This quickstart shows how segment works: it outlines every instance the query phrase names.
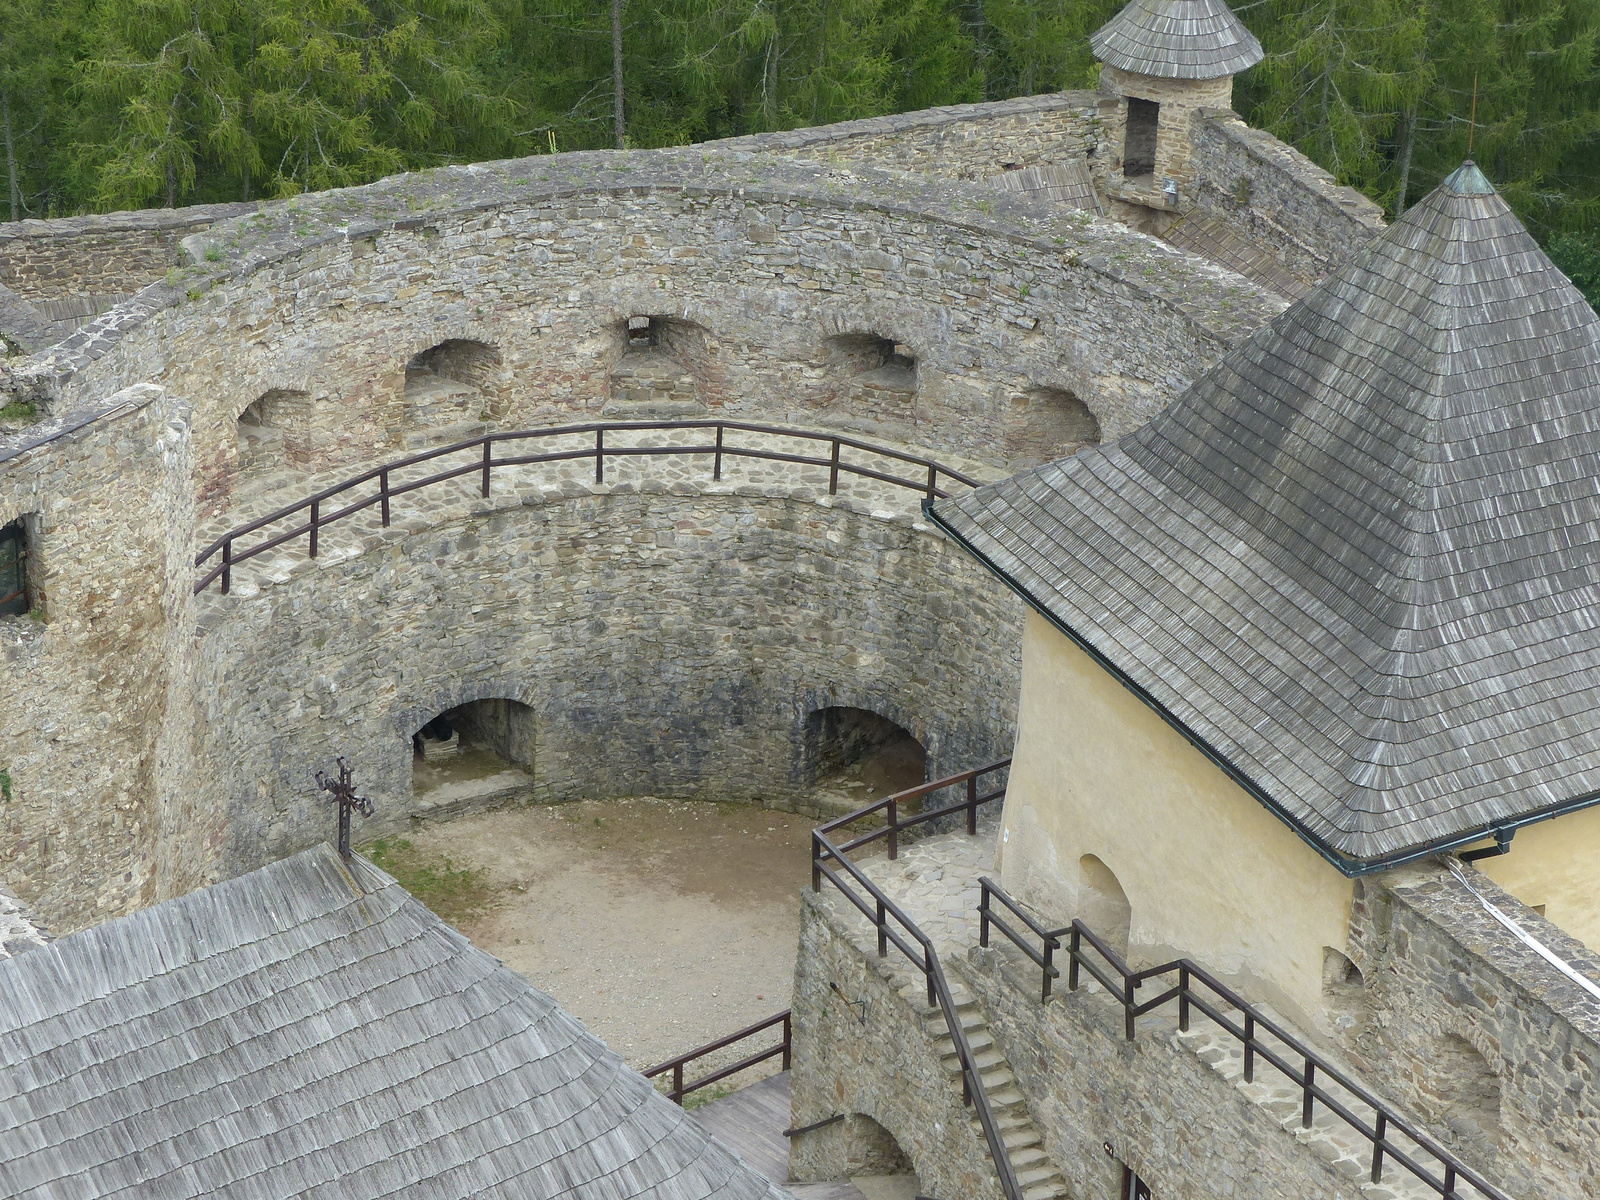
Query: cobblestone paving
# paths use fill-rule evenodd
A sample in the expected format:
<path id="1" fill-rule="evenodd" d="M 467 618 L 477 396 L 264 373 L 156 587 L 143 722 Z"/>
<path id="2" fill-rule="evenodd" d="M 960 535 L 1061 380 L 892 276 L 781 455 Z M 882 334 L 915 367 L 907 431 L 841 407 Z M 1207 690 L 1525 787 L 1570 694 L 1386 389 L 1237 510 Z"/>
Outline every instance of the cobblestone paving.
<path id="1" fill-rule="evenodd" d="M 794 435 L 727 431 L 721 479 L 713 480 L 713 455 L 706 453 L 627 455 L 622 450 L 712 447 L 716 431 L 708 429 L 607 431 L 603 482 L 595 482 L 594 433 L 570 434 L 495 443 L 495 459 L 564 452 L 583 455 L 563 461 L 493 467 L 489 499 L 481 495 L 481 446 L 453 452 L 390 471 L 390 493 L 439 472 L 462 469 L 462 476 L 392 497 L 390 529 L 383 529 L 377 503 L 319 530 L 319 555 L 324 558 L 353 557 L 375 544 L 444 522 L 500 508 L 596 495 L 629 494 L 716 494 L 785 497 L 853 510 L 883 519 L 917 517 L 925 491 L 927 469 L 883 454 L 843 447 L 837 495 L 829 496 L 829 467 L 738 456 L 738 450 L 828 458 L 831 443 Z M 241 479 L 229 504 L 206 513 L 196 541 L 202 551 L 229 532 L 381 466 L 388 459 L 311 474 L 282 469 L 249 471 Z M 264 582 L 281 582 L 308 558 L 308 537 L 303 534 L 232 569 L 232 591 L 248 596 Z M 310 511 L 304 508 L 239 539 L 232 548 L 236 559 L 251 547 L 307 523 Z M 321 504 L 323 520 L 348 505 L 379 496 L 380 482 L 375 478 Z M 984 482 L 1001 476 L 1004 472 L 968 459 L 942 455 L 940 464 Z M 914 482 L 915 489 L 849 473 L 850 465 Z M 938 487 L 958 494 L 967 488 L 940 473 Z M 885 448 L 916 455 L 915 449 L 879 442 Z M 209 571 L 221 562 L 215 555 L 201 570 Z"/>

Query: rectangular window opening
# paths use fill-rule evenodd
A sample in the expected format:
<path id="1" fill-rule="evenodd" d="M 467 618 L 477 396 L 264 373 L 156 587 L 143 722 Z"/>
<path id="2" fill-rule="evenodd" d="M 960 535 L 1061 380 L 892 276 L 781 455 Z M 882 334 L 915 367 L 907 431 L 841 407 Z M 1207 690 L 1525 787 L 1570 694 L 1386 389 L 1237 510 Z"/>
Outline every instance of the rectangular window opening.
<path id="1" fill-rule="evenodd" d="M 0 527 L 0 615 L 25 615 L 30 609 L 27 574 L 28 542 L 25 523 L 20 519 Z"/>
<path id="2" fill-rule="evenodd" d="M 1149 1185 L 1142 1180 L 1132 1169 L 1123 1164 L 1123 1182 L 1119 1200 L 1152 1200 L 1152 1193 Z"/>
<path id="3" fill-rule="evenodd" d="M 1123 162 L 1124 176 L 1128 178 L 1152 175 L 1155 169 L 1160 103 L 1137 98 L 1129 98 L 1125 135 Z"/>

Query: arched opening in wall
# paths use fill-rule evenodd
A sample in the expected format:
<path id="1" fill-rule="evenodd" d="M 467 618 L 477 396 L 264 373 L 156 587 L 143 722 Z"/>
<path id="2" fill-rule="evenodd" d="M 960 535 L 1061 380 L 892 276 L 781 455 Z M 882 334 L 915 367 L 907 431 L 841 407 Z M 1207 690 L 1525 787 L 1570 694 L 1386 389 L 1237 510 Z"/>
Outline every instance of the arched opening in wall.
<path id="1" fill-rule="evenodd" d="M 914 416 L 918 377 L 917 360 L 911 346 L 874 333 L 852 333 L 829 338 L 826 344 L 829 366 L 839 378 L 841 397 L 849 408 L 857 409 L 857 415 L 877 419 L 911 420 Z"/>
<path id="2" fill-rule="evenodd" d="M 1353 961 L 1343 953 L 1331 947 L 1325 947 L 1323 954 L 1322 991 L 1330 1022 L 1337 1031 L 1348 1036 L 1355 1036 L 1364 1025 L 1367 1013 L 1367 993 L 1362 973 Z"/>
<path id="3" fill-rule="evenodd" d="M 240 471 L 269 470 L 279 466 L 303 466 L 309 460 L 311 431 L 311 398 L 308 392 L 289 389 L 270 389 L 240 411 L 236 420 L 237 460 Z"/>
<path id="4" fill-rule="evenodd" d="M 913 1197 L 920 1193 L 921 1187 L 910 1158 L 887 1129 L 871 1117 L 858 1113 L 850 1113 L 836 1128 L 818 1131 L 819 1135 L 835 1143 L 833 1151 L 824 1155 L 834 1168 L 828 1172 L 838 1179 L 862 1180 L 857 1189 L 872 1197 Z"/>
<path id="5" fill-rule="evenodd" d="M 421 352 L 408 361 L 405 368 L 404 396 L 407 445 L 416 446 L 471 437 L 486 431 L 488 423 L 498 416 L 501 363 L 500 351 L 482 342 L 453 338 Z"/>
<path id="6" fill-rule="evenodd" d="M 412 736 L 413 771 L 412 782 L 418 816 L 455 815 L 510 800 L 531 799 L 537 734 L 536 716 L 530 707 L 515 700 L 494 698 L 474 701 L 445 710 L 420 727 Z"/>
<path id="7" fill-rule="evenodd" d="M 1012 398 L 1013 417 L 1006 441 L 1010 452 L 1010 464 L 1018 469 L 1064 458 L 1100 444 L 1101 428 L 1097 418 L 1084 402 L 1069 390 L 1043 386 L 1031 388 Z"/>
<path id="8" fill-rule="evenodd" d="M 1431 1122 L 1443 1125 L 1458 1139 L 1481 1146 L 1498 1146 L 1501 1132 L 1501 1085 L 1499 1077 L 1485 1058 L 1466 1038 L 1453 1034 L 1444 1034 L 1433 1038 L 1419 1050 L 1412 1062 L 1413 1082 L 1421 1105 Z"/>
<path id="9" fill-rule="evenodd" d="M 711 366 L 706 330 L 694 323 L 659 315 L 638 314 L 628 317 L 621 325 L 622 352 L 610 371 L 605 415 L 625 419 L 666 419 L 698 415 L 707 408 L 705 383 Z"/>
<path id="10" fill-rule="evenodd" d="M 1080 868 L 1078 916 L 1099 938 L 1125 959 L 1128 953 L 1131 924 L 1131 905 L 1115 873 L 1097 856 L 1090 854 L 1080 857 Z"/>
<path id="11" fill-rule="evenodd" d="M 806 761 L 811 764 L 811 779 L 819 792 L 843 795 L 851 808 L 926 782 L 927 757 L 925 748 L 910 732 L 894 722 L 869 710 L 844 706 L 829 706 L 811 713 L 806 722 Z"/>

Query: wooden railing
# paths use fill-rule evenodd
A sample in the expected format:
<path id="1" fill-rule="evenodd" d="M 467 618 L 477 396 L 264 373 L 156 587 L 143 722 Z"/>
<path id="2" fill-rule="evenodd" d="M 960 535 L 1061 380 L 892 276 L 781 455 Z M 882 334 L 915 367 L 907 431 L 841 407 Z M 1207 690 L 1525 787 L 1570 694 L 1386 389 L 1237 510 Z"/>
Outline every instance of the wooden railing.
<path id="1" fill-rule="evenodd" d="M 885 957 L 891 944 L 925 977 L 928 1003 L 940 1011 L 955 1048 L 963 1084 L 963 1100 L 973 1105 L 1006 1200 L 1023 1200 L 1023 1192 L 1010 1159 L 939 958 L 931 939 L 847 856 L 850 850 L 885 838 L 890 858 L 897 856 L 899 831 L 960 812 L 966 812 L 968 833 L 975 833 L 978 807 L 1004 796 L 1003 784 L 985 792 L 979 782 L 987 776 L 995 776 L 1009 767 L 1010 759 L 909 789 L 818 827 L 813 832 L 813 889 L 819 893 L 825 878 L 876 926 L 878 957 Z M 830 836 L 835 830 L 882 813 L 885 825 L 837 845 Z M 927 809 L 925 800 L 948 788 L 962 788 L 962 798 L 956 803 Z M 900 812 L 912 802 L 922 803 L 925 810 L 903 819 Z"/>
<path id="2" fill-rule="evenodd" d="M 790 1070 L 792 1041 L 791 1010 L 786 1010 L 774 1016 L 643 1071 L 645 1078 L 653 1078 L 671 1071 L 672 1084 L 667 1097 L 682 1106 L 685 1096 L 739 1072 L 781 1055 L 783 1070 Z M 775 1046 L 760 1050 L 686 1084 L 684 1078 L 684 1068 L 696 1060 L 781 1025 L 781 1041 Z"/>
<path id="3" fill-rule="evenodd" d="M 733 421 L 692 420 L 651 422 L 606 422 L 491 434 L 416 454 L 369 470 L 222 535 L 196 556 L 195 567 L 202 571 L 193 589 L 198 594 L 219 578 L 224 595 L 230 590 L 232 567 L 296 539 L 306 537 L 308 557 L 318 557 L 320 530 L 377 505 L 382 526 L 389 527 L 392 499 L 446 481 L 477 475 L 482 497 L 489 497 L 495 468 L 593 459 L 595 483 L 604 483 L 607 460 L 632 457 L 710 456 L 713 481 L 721 481 L 724 459 L 740 458 L 791 463 L 828 469 L 830 495 L 836 495 L 841 474 L 873 480 L 910 490 L 931 500 L 948 496 L 940 481 L 976 488 L 978 481 L 933 460 L 839 435 Z M 705 444 L 651 446 L 607 444 L 607 435 L 703 429 L 715 437 Z M 728 439 L 729 433 L 749 433 L 826 444 L 827 454 L 807 455 L 738 444 Z M 593 435 L 592 446 L 520 454 L 496 454 L 496 450 L 559 438 Z M 910 478 L 842 457 L 846 449 L 917 468 L 917 477 Z M 418 479 L 395 480 L 396 472 L 455 454 L 468 459 Z M 235 544 L 247 536 L 283 522 L 290 524 L 241 549 Z"/>
<path id="4" fill-rule="evenodd" d="M 1088 972 L 1123 1009 L 1125 1039 L 1135 1040 L 1138 1018 L 1175 1002 L 1180 1032 L 1189 1030 L 1192 1009 L 1202 1013 L 1243 1044 L 1243 1081 L 1253 1083 L 1258 1061 L 1268 1064 L 1301 1090 L 1301 1128 L 1311 1129 L 1319 1103 L 1370 1143 L 1370 1181 L 1381 1184 L 1388 1164 L 1395 1163 L 1444 1200 L 1468 1200 L 1459 1185 L 1466 1183 L 1489 1200 L 1511 1200 L 1427 1136 L 1418 1127 L 1192 961 L 1183 958 L 1137 972 L 1079 919 L 1060 929 L 1047 930 L 990 878 L 981 879 L 980 946 L 988 947 L 991 928 L 999 931 L 1042 971 L 1041 999 L 1049 999 L 1052 981 L 1061 975 L 1055 960 L 1065 936 L 1069 991 L 1077 991 L 1081 972 Z M 1374 1111 L 1371 1121 L 1350 1110 L 1343 1098 L 1328 1088 L 1330 1082 Z M 1136 997 L 1141 987 L 1154 980 L 1172 985 L 1142 1003 Z M 1394 1140 L 1398 1132 L 1431 1162 L 1421 1162 Z M 1006 915 L 994 910 L 997 901 Z"/>

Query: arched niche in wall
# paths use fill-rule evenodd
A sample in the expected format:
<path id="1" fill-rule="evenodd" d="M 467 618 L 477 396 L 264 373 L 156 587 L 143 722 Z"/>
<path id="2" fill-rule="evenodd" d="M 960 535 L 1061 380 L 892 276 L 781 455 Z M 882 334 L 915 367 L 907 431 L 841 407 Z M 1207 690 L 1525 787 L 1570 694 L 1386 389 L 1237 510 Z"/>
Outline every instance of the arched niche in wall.
<path id="1" fill-rule="evenodd" d="M 1115 873 L 1097 856 L 1088 853 L 1080 858 L 1078 917 L 1105 943 L 1126 959 L 1128 952 L 1131 924 L 1131 904 Z"/>
<path id="2" fill-rule="evenodd" d="M 908 420 L 913 419 L 918 382 L 917 356 L 910 346 L 874 332 L 853 332 L 830 337 L 825 345 L 828 368 L 837 380 L 837 393 L 844 405 L 856 415 L 877 419 Z"/>
<path id="3" fill-rule="evenodd" d="M 829 706 L 810 712 L 805 725 L 805 756 L 811 783 L 820 790 L 837 793 L 862 804 L 926 782 L 927 752 L 921 742 L 901 725 L 870 710 L 846 706 Z"/>
<path id="4" fill-rule="evenodd" d="M 309 392 L 291 389 L 270 389 L 242 409 L 236 419 L 236 429 L 238 464 L 242 471 L 270 470 L 279 466 L 304 467 L 314 455 L 314 413 Z"/>
<path id="5" fill-rule="evenodd" d="M 620 419 L 652 419 L 691 418 L 705 413 L 707 384 L 712 367 L 707 332 L 701 325 L 669 316 L 634 313 L 621 323 L 621 350 L 609 372 L 604 416 Z"/>
<path id="6" fill-rule="evenodd" d="M 532 799 L 538 727 L 533 708 L 519 701 L 506 698 L 486 698 L 461 703 L 428 719 L 412 735 L 412 782 L 415 816 L 456 815 L 511 800 Z"/>
<path id="7" fill-rule="evenodd" d="M 413 446 L 472 437 L 485 431 L 489 422 L 498 419 L 501 408 L 501 354 L 495 347 L 468 339 L 448 339 L 416 355 L 406 363 L 404 385 L 406 443 Z"/>
<path id="8" fill-rule="evenodd" d="M 1087 405 L 1072 392 L 1064 388 L 1037 386 L 1012 396 L 1005 439 L 1011 466 L 1018 469 L 1063 458 L 1100 444 L 1101 432 L 1099 421 Z"/>

